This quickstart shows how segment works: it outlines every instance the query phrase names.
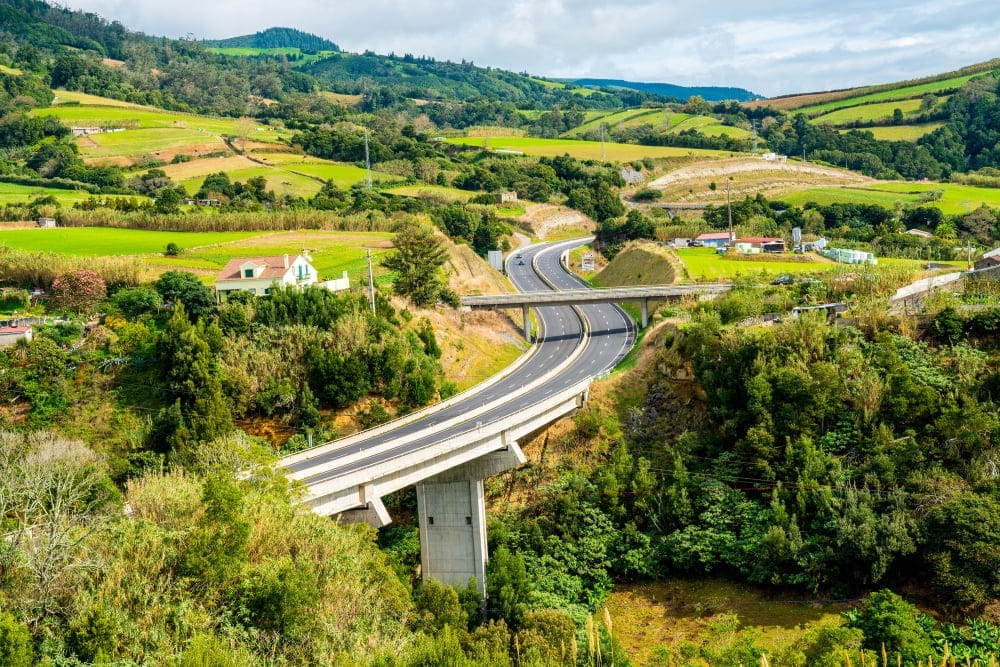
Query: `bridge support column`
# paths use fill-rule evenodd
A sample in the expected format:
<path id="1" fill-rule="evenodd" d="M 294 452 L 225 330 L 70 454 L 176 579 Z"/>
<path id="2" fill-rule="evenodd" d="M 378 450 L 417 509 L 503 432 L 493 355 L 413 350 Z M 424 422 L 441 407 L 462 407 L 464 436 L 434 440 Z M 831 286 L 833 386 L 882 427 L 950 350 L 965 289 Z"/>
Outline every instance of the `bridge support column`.
<path id="1" fill-rule="evenodd" d="M 423 579 L 433 578 L 443 583 L 462 588 L 468 585 L 470 578 L 475 577 L 480 594 L 486 596 L 487 536 L 483 479 L 524 463 L 526 459 L 519 446 L 504 433 L 501 436 L 507 448 L 472 461 L 416 484 L 421 552 L 421 575 Z"/>
<path id="2" fill-rule="evenodd" d="M 641 299 L 641 327 L 646 328 L 648 324 L 648 299 Z"/>
<path id="3" fill-rule="evenodd" d="M 524 338 L 528 343 L 532 343 L 530 317 L 530 310 L 528 305 L 522 305 L 522 310 L 524 334 Z"/>

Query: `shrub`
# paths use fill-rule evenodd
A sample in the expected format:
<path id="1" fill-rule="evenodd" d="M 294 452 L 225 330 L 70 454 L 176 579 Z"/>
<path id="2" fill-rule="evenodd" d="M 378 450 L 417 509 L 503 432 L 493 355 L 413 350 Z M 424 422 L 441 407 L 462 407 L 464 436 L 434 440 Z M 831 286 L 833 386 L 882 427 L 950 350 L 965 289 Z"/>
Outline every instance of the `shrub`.
<path id="1" fill-rule="evenodd" d="M 0 664 L 9 667 L 29 667 L 34 664 L 33 660 L 30 635 L 27 627 L 12 615 L 8 613 L 0 613 Z"/>
<path id="2" fill-rule="evenodd" d="M 56 278 L 52 285 L 50 293 L 50 301 L 55 307 L 83 314 L 91 314 L 95 312 L 99 303 L 105 298 L 107 290 L 105 280 L 96 272 L 88 269 L 78 268 Z"/>

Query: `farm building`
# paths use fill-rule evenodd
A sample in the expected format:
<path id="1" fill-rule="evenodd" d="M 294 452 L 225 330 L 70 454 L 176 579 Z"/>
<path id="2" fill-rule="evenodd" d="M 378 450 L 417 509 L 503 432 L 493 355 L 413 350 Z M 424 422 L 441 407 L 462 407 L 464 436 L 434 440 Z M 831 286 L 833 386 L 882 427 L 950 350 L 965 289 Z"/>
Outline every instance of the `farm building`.
<path id="1" fill-rule="evenodd" d="M 762 159 L 769 161 L 783 163 L 787 162 L 787 156 L 785 155 L 777 154 L 773 152 L 762 153 Z"/>
<path id="2" fill-rule="evenodd" d="M 14 345 L 20 340 L 31 341 L 33 331 L 31 326 L 5 326 L 0 328 L 0 347 L 9 347 Z"/>
<path id="3" fill-rule="evenodd" d="M 990 268 L 1000 265 L 1000 247 L 992 250 L 985 252 L 980 259 L 975 262 L 974 267 L 976 270 Z"/>
<path id="4" fill-rule="evenodd" d="M 55 218 L 45 217 L 39 217 L 37 221 L 37 227 L 42 228 L 53 228 L 57 227 Z"/>
<path id="5" fill-rule="evenodd" d="M 746 252 L 740 248 L 745 247 L 751 248 L 751 252 L 780 253 L 785 252 L 785 240 L 779 237 L 746 237 L 735 240 L 736 248 L 742 252 Z"/>
<path id="6" fill-rule="evenodd" d="M 706 247 L 713 247 L 717 248 L 729 245 L 732 239 L 729 232 L 715 232 L 711 233 L 702 233 L 694 239 Z"/>
<path id="7" fill-rule="evenodd" d="M 933 238 L 933 234 L 929 232 L 913 228 L 905 231 L 905 235 L 906 234 L 912 235 L 921 238 Z"/>
<path id="8" fill-rule="evenodd" d="M 308 257 L 300 254 L 292 258 L 289 254 L 281 256 L 256 257 L 231 259 L 217 277 L 215 283 L 217 300 L 221 303 L 226 301 L 227 293 L 233 291 L 246 291 L 261 296 L 269 294 L 274 284 L 303 287 L 317 283 L 318 278 L 316 270 L 311 264 Z"/>
<path id="9" fill-rule="evenodd" d="M 515 203 L 518 201 L 518 196 L 516 191 L 511 191 L 507 192 L 492 193 L 496 204 Z"/>

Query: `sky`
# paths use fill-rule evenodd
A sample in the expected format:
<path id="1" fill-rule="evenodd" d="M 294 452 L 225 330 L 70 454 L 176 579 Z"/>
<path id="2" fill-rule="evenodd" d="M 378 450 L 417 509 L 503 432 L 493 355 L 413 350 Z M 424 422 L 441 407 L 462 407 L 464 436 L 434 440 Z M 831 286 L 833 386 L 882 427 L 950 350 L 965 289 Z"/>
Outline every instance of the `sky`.
<path id="1" fill-rule="evenodd" d="M 346 51 L 423 55 L 551 77 L 594 77 L 693 85 L 736 86 L 769 96 L 898 81 L 944 72 L 1000 56 L 1000 12 L 989 0 L 632 0 L 350 0 L 60 0 L 59 5 L 89 11 L 145 34 L 178 38 L 215 39 L 255 33 L 270 27 L 292 27 L 332 40 Z"/>

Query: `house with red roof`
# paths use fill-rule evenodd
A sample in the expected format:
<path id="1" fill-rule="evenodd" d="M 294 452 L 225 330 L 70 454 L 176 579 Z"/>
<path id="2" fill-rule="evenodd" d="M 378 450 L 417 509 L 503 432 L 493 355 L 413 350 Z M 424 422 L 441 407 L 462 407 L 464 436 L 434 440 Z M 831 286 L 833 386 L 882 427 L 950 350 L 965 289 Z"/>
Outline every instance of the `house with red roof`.
<path id="1" fill-rule="evenodd" d="M 694 239 L 706 247 L 714 247 L 716 248 L 725 246 L 729 244 L 731 240 L 730 232 L 714 232 L 710 233 L 702 233 Z"/>
<path id="2" fill-rule="evenodd" d="M 317 283 L 318 277 L 317 272 L 310 262 L 308 255 L 302 254 L 293 257 L 286 254 L 275 256 L 232 258 L 218 275 L 215 282 L 217 300 L 221 303 L 225 302 L 227 293 L 235 291 L 246 291 L 258 296 L 269 295 L 274 285 L 303 287 Z"/>
<path id="3" fill-rule="evenodd" d="M 4 326 L 0 328 L 0 347 L 9 347 L 15 345 L 19 340 L 23 340 L 30 342 L 32 339 L 33 330 L 32 326 Z"/>

